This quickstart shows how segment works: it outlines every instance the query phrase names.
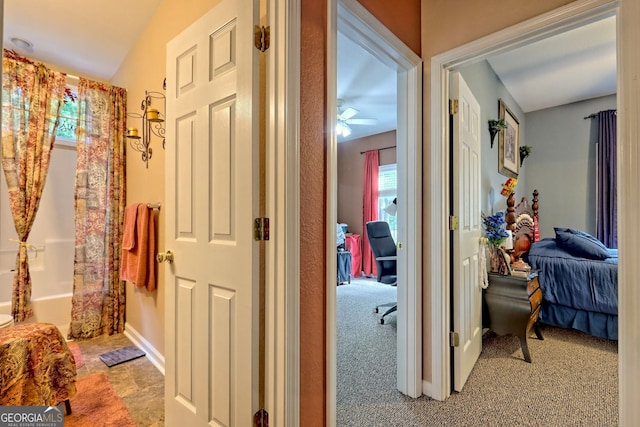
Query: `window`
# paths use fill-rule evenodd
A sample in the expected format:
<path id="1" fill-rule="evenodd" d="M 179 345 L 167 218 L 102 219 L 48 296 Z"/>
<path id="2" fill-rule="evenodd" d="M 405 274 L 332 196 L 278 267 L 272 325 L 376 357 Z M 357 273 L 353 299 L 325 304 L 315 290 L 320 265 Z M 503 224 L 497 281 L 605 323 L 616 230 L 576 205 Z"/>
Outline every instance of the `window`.
<path id="1" fill-rule="evenodd" d="M 59 123 L 56 135 L 56 142 L 60 143 L 61 142 L 65 145 L 76 145 L 76 130 L 78 118 L 78 111 L 77 88 L 67 88 L 73 95 L 74 99 L 68 96 L 65 96 L 65 101 L 62 105 L 59 117 Z"/>
<path id="2" fill-rule="evenodd" d="M 397 241 L 397 216 L 393 215 L 393 216 L 384 211 L 384 208 L 393 202 L 397 195 L 397 164 L 390 164 L 388 165 L 383 165 L 379 167 L 378 187 L 379 192 L 378 199 L 378 218 L 389 223 L 392 235 L 395 241 Z"/>

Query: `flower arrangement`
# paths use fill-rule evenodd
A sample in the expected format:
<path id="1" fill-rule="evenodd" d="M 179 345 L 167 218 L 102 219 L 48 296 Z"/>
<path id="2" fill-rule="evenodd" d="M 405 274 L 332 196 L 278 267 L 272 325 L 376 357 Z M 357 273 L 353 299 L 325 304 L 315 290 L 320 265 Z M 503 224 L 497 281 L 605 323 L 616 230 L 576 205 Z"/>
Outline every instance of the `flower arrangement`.
<path id="1" fill-rule="evenodd" d="M 490 249 L 497 249 L 502 245 L 508 236 L 507 231 L 505 227 L 506 223 L 504 211 L 500 211 L 492 215 L 487 216 L 482 214 L 484 229 L 487 239 L 487 243 Z"/>

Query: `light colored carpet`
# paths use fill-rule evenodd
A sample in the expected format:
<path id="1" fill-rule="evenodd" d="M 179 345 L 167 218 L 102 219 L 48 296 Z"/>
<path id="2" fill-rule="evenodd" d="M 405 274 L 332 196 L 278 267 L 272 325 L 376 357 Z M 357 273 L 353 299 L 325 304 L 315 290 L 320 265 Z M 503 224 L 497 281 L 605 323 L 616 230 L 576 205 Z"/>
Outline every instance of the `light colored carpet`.
<path id="1" fill-rule="evenodd" d="M 78 379 L 76 383 L 78 392 L 74 397 L 70 399 L 72 412 L 71 415 L 65 415 L 64 424 L 65 427 L 136 427 L 136 425 L 124 404 L 111 385 L 105 373 L 100 372 L 84 377 Z"/>
<path id="2" fill-rule="evenodd" d="M 483 337 L 483 351 L 462 392 L 454 394 L 443 403 L 426 397 L 411 399 L 396 391 L 396 317 L 391 315 L 383 326 L 377 322 L 378 316 L 372 310 L 375 304 L 395 300 L 395 288 L 369 281 L 353 280 L 351 284 L 338 287 L 337 312 L 337 387 L 337 426 L 344 426 L 578 426 L 616 426 L 618 422 L 618 379 L 617 342 L 589 336 L 577 331 L 548 327 L 543 328 L 544 341 L 529 338 L 529 346 L 533 363 L 525 363 L 518 338 L 510 336 L 499 337 L 490 331 Z"/>

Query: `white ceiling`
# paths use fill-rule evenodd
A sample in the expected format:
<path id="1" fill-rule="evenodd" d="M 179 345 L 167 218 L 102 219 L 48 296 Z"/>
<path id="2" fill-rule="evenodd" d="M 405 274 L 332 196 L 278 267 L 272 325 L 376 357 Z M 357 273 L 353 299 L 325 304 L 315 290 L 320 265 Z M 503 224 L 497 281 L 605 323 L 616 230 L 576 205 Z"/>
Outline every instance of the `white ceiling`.
<path id="1" fill-rule="evenodd" d="M 111 0 L 97 4 L 86 0 L 9 0 L 4 2 L 4 47 L 72 73 L 110 80 L 149 21 L 162 0 Z M 489 62 L 518 104 L 526 112 L 610 94 L 616 91 L 615 16 L 492 58 Z M 379 121 L 377 126 L 353 125 L 351 139 L 389 131 L 396 128 L 396 100 L 397 82 L 395 72 L 378 61 L 370 54 L 339 33 L 338 38 L 338 98 L 344 99 L 344 107 L 351 107 L 360 111 L 354 118 L 374 118 Z M 31 51 L 20 50 L 10 42 L 12 36 L 30 40 L 34 46 Z"/>
<path id="2" fill-rule="evenodd" d="M 106 80 L 110 80 L 155 12 L 162 0 L 109 0 L 98 3 L 86 0 L 6 0 L 4 4 L 4 29 L 3 46 L 35 60 L 59 67 L 64 71 L 72 70 L 80 75 Z M 23 38 L 33 43 L 33 50 L 21 50 L 11 43 L 11 37 Z"/>
<path id="3" fill-rule="evenodd" d="M 537 42 L 489 59 L 490 64 L 507 89 L 525 113 L 616 93 L 616 18 L 613 16 Z"/>

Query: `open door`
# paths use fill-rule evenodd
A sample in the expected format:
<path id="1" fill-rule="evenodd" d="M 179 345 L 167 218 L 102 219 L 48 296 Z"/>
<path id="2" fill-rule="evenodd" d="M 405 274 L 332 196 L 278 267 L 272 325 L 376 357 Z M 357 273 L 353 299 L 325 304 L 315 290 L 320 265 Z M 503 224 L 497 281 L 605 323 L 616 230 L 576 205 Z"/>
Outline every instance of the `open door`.
<path id="1" fill-rule="evenodd" d="M 458 173 L 453 175 L 452 189 L 453 193 L 453 214 L 458 220 L 458 227 L 453 226 L 453 258 L 452 262 L 453 284 L 452 294 L 453 306 L 453 331 L 457 338 L 453 339 L 453 349 L 454 389 L 459 392 L 463 387 L 480 354 L 482 346 L 482 290 L 479 275 L 479 240 L 482 234 L 480 203 L 481 143 L 480 130 L 480 106 L 461 76 L 457 71 L 451 76 L 452 100 L 452 145 L 454 168 Z"/>
<path id="2" fill-rule="evenodd" d="M 166 254 L 165 351 L 165 417 L 167 426 L 251 426 L 259 404 L 259 244 L 253 238 L 253 223 L 259 212 L 259 108 L 258 50 L 254 46 L 253 38 L 257 4 L 251 0 L 224 0 L 167 44 L 166 208 Z"/>

